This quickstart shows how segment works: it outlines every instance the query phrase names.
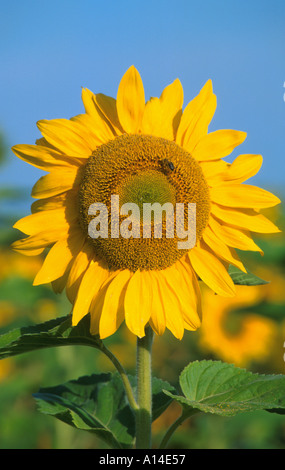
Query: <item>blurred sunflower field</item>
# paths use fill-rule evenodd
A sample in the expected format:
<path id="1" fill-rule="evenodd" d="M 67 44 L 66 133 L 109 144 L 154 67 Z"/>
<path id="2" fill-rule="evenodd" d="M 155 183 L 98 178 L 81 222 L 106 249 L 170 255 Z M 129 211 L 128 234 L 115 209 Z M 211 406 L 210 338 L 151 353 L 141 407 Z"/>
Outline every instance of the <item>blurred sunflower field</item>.
<path id="1" fill-rule="evenodd" d="M 258 242 L 266 254 L 262 257 L 256 254 L 241 255 L 249 270 L 269 282 L 265 285 L 251 287 L 239 286 L 237 296 L 230 299 L 217 296 L 205 288 L 203 293 L 204 309 L 204 321 L 199 331 L 185 334 L 180 343 L 168 332 L 154 341 L 153 360 L 154 374 L 174 384 L 178 382 L 178 374 L 190 361 L 205 359 L 221 360 L 254 372 L 276 374 L 285 372 L 284 352 L 285 328 L 285 248 L 284 237 L 285 219 L 281 209 L 270 210 L 270 217 L 284 232 L 273 236 L 259 237 Z M 113 366 L 100 352 L 81 347 L 68 346 L 63 348 L 54 348 L 26 354 L 0 361 L 0 449 L 102 449 L 106 444 L 87 432 L 80 432 L 53 418 L 39 413 L 32 395 L 41 387 L 52 386 L 91 373 L 113 371 Z M 33 279 L 42 262 L 40 257 L 26 257 L 12 251 L 10 245 L 20 235 L 12 227 L 15 221 L 24 215 L 20 209 L 22 200 L 29 200 L 29 195 L 25 189 L 3 187 L 0 191 L 0 334 L 21 326 L 28 326 L 69 314 L 70 305 L 64 294 L 56 295 L 49 286 L 32 286 Z M 186 421 L 179 429 L 171 441 L 171 448 L 187 449 L 190 441 L 192 448 L 207 449 L 280 449 L 285 447 L 285 422 L 281 415 L 257 411 L 254 416 L 250 413 L 244 413 L 230 419 L 205 415 Z M 129 373 L 134 373 L 136 338 L 122 325 L 118 332 L 106 340 L 106 344 L 122 363 Z M 166 412 L 153 423 L 153 443 L 156 448 L 165 430 L 179 415 L 179 405 L 173 402 Z M 1 139 L 0 152 L 0 163 L 5 165 L 5 149 Z"/>

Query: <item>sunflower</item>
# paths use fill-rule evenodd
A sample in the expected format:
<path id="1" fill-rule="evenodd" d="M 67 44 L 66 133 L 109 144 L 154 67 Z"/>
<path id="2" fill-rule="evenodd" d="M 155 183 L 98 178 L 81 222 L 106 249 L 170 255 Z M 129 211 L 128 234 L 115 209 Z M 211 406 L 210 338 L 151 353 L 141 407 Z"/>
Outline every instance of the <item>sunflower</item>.
<path id="1" fill-rule="evenodd" d="M 198 279 L 204 281 L 215 293 L 227 297 L 235 296 L 235 287 L 226 267 L 231 264 L 245 271 L 235 249 L 261 251 L 251 238 L 250 232 L 274 233 L 278 228 L 260 213 L 260 209 L 273 206 L 280 202 L 278 198 L 263 189 L 241 183 L 258 172 L 263 161 L 260 155 L 239 155 L 231 165 L 222 160 L 245 140 L 246 133 L 233 130 L 219 130 L 208 134 L 208 127 L 216 108 L 216 100 L 210 79 L 195 98 L 183 109 L 183 88 L 178 79 L 165 88 L 159 98 L 151 98 L 146 103 L 142 79 L 133 65 L 127 71 L 120 82 L 116 99 L 100 93 L 95 95 L 87 89 L 81 90 L 85 112 L 70 119 L 40 120 L 37 125 L 43 136 L 33 145 L 17 145 L 12 149 L 18 157 L 47 172 L 33 187 L 32 196 L 37 199 L 32 205 L 32 214 L 17 222 L 14 227 L 29 236 L 14 243 L 14 249 L 28 255 L 37 255 L 52 245 L 34 281 L 34 285 L 51 282 L 55 291 L 60 292 L 65 288 L 72 305 L 73 326 L 90 312 L 90 332 L 104 338 L 113 334 L 124 321 L 131 332 L 139 337 L 145 336 L 145 326 L 149 324 L 157 335 L 162 335 L 167 327 L 180 340 L 186 330 L 196 330 L 201 324 L 201 298 Z M 139 205 L 143 203 L 196 203 L 196 245 L 190 249 L 177 249 L 178 237 L 154 236 L 152 230 L 150 238 L 117 236 L 93 238 L 89 233 L 90 215 L 89 208 L 92 203 L 104 203 L 109 209 L 111 195 L 118 195 L 122 204 L 129 202 Z"/>
<path id="2" fill-rule="evenodd" d="M 262 362 L 268 358 L 276 346 L 278 335 L 278 331 L 277 324 L 271 319 L 258 315 L 258 305 L 268 296 L 267 286 L 254 286 L 249 289 L 247 286 L 237 286 L 237 296 L 227 299 L 214 295 L 211 291 L 207 290 L 203 296 L 203 305 L 204 317 L 203 324 L 199 332 L 199 343 L 203 350 L 216 356 L 227 362 L 232 363 L 240 367 L 246 367 L 253 361 Z M 238 314 L 239 310 L 243 311 L 242 315 Z M 256 313 L 253 311 L 256 305 Z M 246 312 L 247 307 L 249 311 Z"/>

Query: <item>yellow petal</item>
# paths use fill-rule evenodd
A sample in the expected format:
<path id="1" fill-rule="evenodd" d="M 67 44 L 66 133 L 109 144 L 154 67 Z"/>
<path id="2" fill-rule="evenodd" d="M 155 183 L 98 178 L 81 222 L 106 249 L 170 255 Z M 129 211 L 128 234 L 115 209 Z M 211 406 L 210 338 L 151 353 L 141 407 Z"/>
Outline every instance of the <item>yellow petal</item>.
<path id="1" fill-rule="evenodd" d="M 90 307 L 90 313 L 91 317 L 90 326 L 90 333 L 93 335 L 99 335 L 99 325 L 103 308 L 106 292 L 106 290 L 114 278 L 118 275 L 119 271 L 118 270 L 114 271 L 107 271 L 107 275 L 101 286 L 95 295 L 93 296 Z"/>
<path id="2" fill-rule="evenodd" d="M 70 168 L 64 169 L 59 169 L 41 177 L 34 186 L 32 190 L 32 197 L 41 199 L 42 198 L 46 198 L 58 195 L 70 190 L 75 187 L 80 183 L 82 176 L 82 168 L 79 168 L 78 171 L 75 171 Z"/>
<path id="3" fill-rule="evenodd" d="M 229 226 L 223 224 L 216 219 L 212 216 L 210 216 L 209 225 L 214 233 L 227 245 L 241 250 L 250 251 L 257 251 L 263 253 L 261 249 L 255 244 L 250 235 L 250 232 Z"/>
<path id="4" fill-rule="evenodd" d="M 216 204 L 212 204 L 212 213 L 220 220 L 234 226 L 243 228 L 253 232 L 262 233 L 276 233 L 280 232 L 279 228 L 267 218 L 253 209 L 240 209 L 240 210 L 224 207 L 220 205 Z"/>
<path id="5" fill-rule="evenodd" d="M 117 109 L 119 120 L 125 132 L 130 133 L 137 133 L 140 129 L 145 106 L 145 98 L 143 84 L 140 75 L 133 65 L 131 66 L 123 76 L 119 85 L 117 96 Z"/>
<path id="6" fill-rule="evenodd" d="M 99 326 L 102 312 L 106 293 L 107 289 L 110 285 L 113 279 L 115 278 L 119 271 L 108 273 L 100 287 L 93 297 L 91 301 L 89 309 L 91 318 L 90 321 L 90 333 L 93 335 L 99 335 Z"/>
<path id="7" fill-rule="evenodd" d="M 37 256 L 42 254 L 45 248 L 46 247 L 36 248 L 32 248 L 32 241 L 30 245 L 30 240 L 26 239 L 22 240 L 20 240 L 15 242 L 11 245 L 12 249 L 22 255 L 29 256 Z M 20 242 L 24 242 L 22 246 Z"/>
<path id="8" fill-rule="evenodd" d="M 191 153 L 200 139 L 207 134 L 209 124 L 214 114 L 216 107 L 216 98 L 212 90 L 212 83 L 210 79 L 205 85 L 200 92 L 186 107 L 182 115 L 178 129 L 176 138 L 176 142 Z"/>
<path id="9" fill-rule="evenodd" d="M 249 185 L 241 184 L 224 184 L 224 185 L 212 188 L 210 191 L 211 193 L 211 200 L 216 203 L 223 205 L 226 205 L 230 207 L 245 208 L 252 208 L 257 209 L 271 207 L 281 202 L 279 198 L 267 191 L 257 187 Z"/>
<path id="10" fill-rule="evenodd" d="M 233 151 L 235 147 L 239 145 L 244 141 L 246 137 L 246 133 L 244 132 L 232 130 L 219 130 L 208 134 L 201 139 L 196 146 L 192 152 L 192 156 L 199 161 L 215 160 L 223 158 L 229 155 Z"/>
<path id="11" fill-rule="evenodd" d="M 223 176 L 229 164 L 226 162 L 222 160 L 218 160 L 214 161 L 206 161 L 204 162 L 202 161 L 199 163 L 202 169 L 204 175 L 209 186 L 215 186 L 222 183 L 223 181 Z"/>
<path id="12" fill-rule="evenodd" d="M 225 267 L 218 258 L 211 250 L 207 248 L 203 241 L 200 241 L 197 246 L 190 250 L 189 254 L 189 258 L 194 270 L 197 274 L 213 291 L 222 296 L 227 297 L 231 297 L 235 295 L 235 286 Z"/>
<path id="13" fill-rule="evenodd" d="M 52 288 L 55 293 L 58 294 L 62 293 L 66 285 L 69 273 L 68 268 L 63 275 L 59 278 L 51 282 Z"/>
<path id="14" fill-rule="evenodd" d="M 183 89 L 180 82 L 177 78 L 173 83 L 166 87 L 159 98 L 151 98 L 146 104 L 142 125 L 142 133 L 148 134 L 168 139 L 169 140 L 174 140 L 178 118 L 180 117 L 183 103 Z"/>
<path id="15" fill-rule="evenodd" d="M 201 303 L 200 289 L 199 288 L 197 279 L 190 265 L 185 262 L 180 261 L 175 264 L 175 268 L 176 268 L 180 276 L 178 282 L 178 286 L 176 289 L 179 300 L 181 304 L 181 308 L 184 321 L 188 330 L 195 330 L 200 327 L 201 323 L 201 318 L 202 314 Z"/>
<path id="16" fill-rule="evenodd" d="M 93 248 L 89 242 L 86 242 L 74 260 L 67 280 L 66 287 L 66 292 L 69 299 L 73 304 L 78 292 L 79 286 L 85 272 L 89 266 L 91 261 L 94 254 Z"/>
<path id="17" fill-rule="evenodd" d="M 84 242 L 84 239 L 80 231 L 73 231 L 68 238 L 63 240 L 59 240 L 50 250 L 44 261 L 44 262 L 40 270 L 36 276 L 33 285 L 38 285 L 51 282 L 59 278 L 65 274 L 66 270 L 70 268 L 70 263 L 74 257 L 78 254 Z"/>
<path id="18" fill-rule="evenodd" d="M 115 136 L 114 130 L 110 126 L 101 112 L 99 112 L 96 121 L 95 121 L 94 117 L 87 114 L 82 114 L 71 118 L 71 121 L 76 123 L 78 130 L 83 138 L 86 144 L 89 149 L 94 150 L 99 146 L 113 139 Z M 86 154 L 86 153 L 81 157 L 88 158 L 92 153 Z"/>
<path id="19" fill-rule="evenodd" d="M 202 310 L 201 293 L 197 277 L 189 261 L 189 257 L 183 257 L 174 265 L 181 273 L 187 285 L 187 289 L 191 291 L 191 299 L 190 303 L 197 314 L 200 321 L 202 318 Z"/>
<path id="20" fill-rule="evenodd" d="M 106 142 L 111 139 L 116 135 L 120 135 L 122 131 L 118 118 L 115 99 L 102 94 L 95 95 L 89 89 L 82 89 L 82 98 L 85 109 L 91 124 L 87 124 L 91 132 L 102 142 Z"/>
<path id="21" fill-rule="evenodd" d="M 109 336 L 116 332 L 119 327 L 124 319 L 124 298 L 126 290 L 126 286 L 131 276 L 130 270 L 121 270 L 111 281 L 106 287 L 105 289 L 103 306 L 99 326 L 99 330 L 100 338 L 104 339 Z"/>
<path id="22" fill-rule="evenodd" d="M 42 231 L 44 227 L 46 231 L 52 231 L 62 227 L 64 234 L 68 230 L 70 221 L 71 222 L 76 218 L 77 214 L 74 212 L 72 220 L 70 217 L 67 221 L 66 213 L 64 209 L 58 209 L 51 211 L 43 211 L 32 214 L 21 219 L 14 224 L 14 228 L 19 230 L 28 235 L 34 235 Z"/>
<path id="23" fill-rule="evenodd" d="M 31 164 L 36 167 L 44 170 L 49 171 L 55 167 L 68 167 L 73 166 L 78 167 L 79 163 L 77 159 L 70 157 L 69 158 L 63 155 L 59 152 L 54 149 L 42 146 L 36 145 L 17 145 L 12 147 L 12 151 L 21 159 Z"/>
<path id="24" fill-rule="evenodd" d="M 154 273 L 157 276 L 160 295 L 165 315 L 166 322 L 166 326 L 172 333 L 177 339 L 182 339 L 184 332 L 184 324 L 183 315 L 180 302 L 177 293 L 175 289 L 177 285 L 174 281 L 175 286 L 173 286 L 173 279 L 172 275 L 169 275 L 169 272 L 165 273 L 166 270 L 162 270 Z"/>
<path id="25" fill-rule="evenodd" d="M 120 124 L 117 111 L 116 100 L 113 98 L 103 94 L 99 93 L 99 94 L 94 95 L 94 101 L 100 110 L 108 121 L 112 126 L 115 131 L 116 134 L 119 135 L 123 133 L 123 130 Z"/>
<path id="26" fill-rule="evenodd" d="M 151 327 L 157 335 L 161 335 L 164 333 L 166 326 L 166 320 L 164 311 L 163 306 L 163 302 L 160 296 L 158 281 L 156 277 L 153 273 L 153 271 L 149 271 L 148 273 L 151 278 L 151 283 L 153 287 L 152 292 L 152 303 L 151 316 L 149 322 Z"/>
<path id="27" fill-rule="evenodd" d="M 145 334 L 144 328 L 149 320 L 151 312 L 152 288 L 150 282 L 150 278 L 142 271 L 137 270 L 133 275 L 129 281 L 126 292 L 124 302 L 126 324 L 130 331 L 139 337 L 143 337 Z"/>
<path id="28" fill-rule="evenodd" d="M 205 243 L 209 246 L 211 250 L 215 253 L 221 258 L 232 265 L 235 266 L 241 270 L 246 273 L 247 272 L 243 264 L 240 260 L 237 254 L 234 249 L 228 246 L 214 233 L 212 229 L 208 225 L 203 233 L 203 239 Z"/>
<path id="29" fill-rule="evenodd" d="M 82 279 L 79 288 L 75 302 L 73 310 L 72 319 L 72 324 L 76 326 L 82 318 L 89 313 L 90 305 L 92 300 L 97 294 L 104 281 L 108 278 L 109 272 L 106 268 L 97 262 L 91 262 Z"/>
<path id="30" fill-rule="evenodd" d="M 51 150 L 54 151 L 58 152 L 58 150 L 43 137 L 42 137 L 38 139 L 37 138 L 35 142 L 37 146 L 46 147 Z M 60 152 L 62 156 L 63 155 L 64 157 L 64 153 Z"/>
<path id="31" fill-rule="evenodd" d="M 89 308 L 90 312 L 90 331 L 91 335 L 98 335 L 99 337 L 99 326 L 101 314 L 103 306 L 104 298 L 102 295 L 100 299 L 100 303 L 99 305 L 98 297 L 100 297 L 98 293 L 96 293 L 92 300 Z"/>
<path id="32" fill-rule="evenodd" d="M 263 160 L 261 155 L 244 154 L 238 156 L 228 168 L 229 169 L 225 172 L 224 179 L 226 181 L 228 180 L 240 183 L 248 179 L 253 176 L 258 172 L 262 165 Z"/>
<path id="33" fill-rule="evenodd" d="M 68 233 L 68 228 L 64 231 L 60 228 L 58 229 L 50 230 L 46 230 L 42 232 L 37 233 L 28 237 L 29 238 L 22 239 L 14 242 L 11 246 L 13 250 L 25 255 L 30 256 L 34 256 L 42 253 L 45 248 L 59 240 L 63 238 L 66 238 Z"/>
<path id="34" fill-rule="evenodd" d="M 94 98 L 95 96 L 93 92 L 86 88 L 82 88 L 82 99 L 85 110 L 85 111 L 88 115 L 93 116 L 97 119 L 98 113 L 98 112 L 95 105 Z"/>
<path id="35" fill-rule="evenodd" d="M 82 127 L 78 125 L 75 121 L 64 119 L 56 119 L 52 120 L 42 120 L 37 123 L 37 125 L 42 134 L 46 139 L 52 145 L 67 155 L 81 158 L 90 156 L 93 150 L 90 145 L 86 141 L 82 135 Z"/>
<path id="36" fill-rule="evenodd" d="M 75 211 L 77 206 L 78 196 L 77 191 L 70 190 L 68 192 L 47 198 L 37 200 L 32 203 L 31 207 L 31 211 L 33 214 L 37 212 L 54 210 L 66 208 L 70 211 Z"/>

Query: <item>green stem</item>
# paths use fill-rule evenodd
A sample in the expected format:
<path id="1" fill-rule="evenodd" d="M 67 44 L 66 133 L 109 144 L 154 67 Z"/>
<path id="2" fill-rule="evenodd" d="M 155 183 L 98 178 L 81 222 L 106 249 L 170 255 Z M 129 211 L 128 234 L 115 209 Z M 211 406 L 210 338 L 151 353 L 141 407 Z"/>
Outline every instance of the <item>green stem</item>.
<path id="1" fill-rule="evenodd" d="M 120 375 L 125 388 L 127 397 L 130 405 L 133 410 L 137 411 L 138 409 L 139 408 L 134 396 L 132 387 L 130 383 L 126 373 L 123 367 L 119 361 L 106 346 L 102 342 L 100 346 L 101 351 L 109 358 L 119 373 Z"/>
<path id="2" fill-rule="evenodd" d="M 188 411 L 182 411 L 182 414 L 177 419 L 170 427 L 167 431 L 163 438 L 159 447 L 159 449 L 165 449 L 170 439 L 179 426 L 187 419 L 199 412 L 199 410 L 192 409 Z"/>
<path id="3" fill-rule="evenodd" d="M 137 400 L 139 409 L 136 412 L 136 449 L 151 449 L 151 435 L 152 413 L 152 388 L 151 365 L 151 354 L 153 338 L 153 332 L 151 327 L 146 327 L 145 336 L 137 339 Z"/>

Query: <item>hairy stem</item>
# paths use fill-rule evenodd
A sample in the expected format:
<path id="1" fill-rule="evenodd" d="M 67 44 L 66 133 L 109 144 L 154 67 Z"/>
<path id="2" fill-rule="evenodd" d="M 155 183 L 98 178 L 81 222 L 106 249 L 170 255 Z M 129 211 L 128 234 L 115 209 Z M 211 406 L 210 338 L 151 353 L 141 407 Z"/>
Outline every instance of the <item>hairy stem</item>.
<path id="1" fill-rule="evenodd" d="M 137 397 L 138 409 L 136 412 L 136 449 L 151 449 L 151 435 L 152 413 L 152 388 L 151 365 L 151 354 L 153 338 L 153 332 L 151 327 L 147 327 L 145 331 L 146 333 L 144 337 L 137 339 Z"/>

